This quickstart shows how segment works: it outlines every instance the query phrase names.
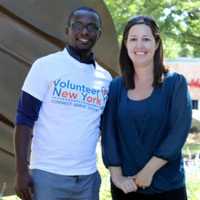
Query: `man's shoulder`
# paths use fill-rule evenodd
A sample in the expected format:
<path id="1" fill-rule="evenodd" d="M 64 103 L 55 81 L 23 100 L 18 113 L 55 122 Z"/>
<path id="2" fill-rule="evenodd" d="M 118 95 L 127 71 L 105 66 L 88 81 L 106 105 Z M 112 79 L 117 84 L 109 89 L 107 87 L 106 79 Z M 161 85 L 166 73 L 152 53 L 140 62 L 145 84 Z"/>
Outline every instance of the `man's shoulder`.
<path id="1" fill-rule="evenodd" d="M 34 62 L 37 63 L 41 63 L 39 64 L 45 63 L 43 64 L 48 63 L 53 61 L 57 61 L 58 60 L 59 61 L 62 56 L 63 58 L 63 51 L 56 51 L 58 52 L 54 52 L 39 58 Z"/>
<path id="2" fill-rule="evenodd" d="M 97 71 L 102 73 L 105 77 L 107 79 L 110 81 L 112 80 L 112 77 L 109 71 L 107 70 L 96 62 L 95 61 L 96 67 L 96 69 Z"/>

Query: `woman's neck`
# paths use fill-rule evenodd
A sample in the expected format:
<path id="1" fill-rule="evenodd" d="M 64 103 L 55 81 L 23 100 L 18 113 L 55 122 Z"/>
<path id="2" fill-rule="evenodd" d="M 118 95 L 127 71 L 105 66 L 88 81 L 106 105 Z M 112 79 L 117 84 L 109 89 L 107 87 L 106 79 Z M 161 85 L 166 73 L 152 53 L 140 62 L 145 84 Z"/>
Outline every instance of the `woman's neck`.
<path id="1" fill-rule="evenodd" d="M 134 69 L 135 71 L 134 76 L 135 82 L 143 82 L 152 83 L 153 81 L 154 76 L 153 75 L 153 66 L 148 66 L 144 67 L 135 67 Z"/>

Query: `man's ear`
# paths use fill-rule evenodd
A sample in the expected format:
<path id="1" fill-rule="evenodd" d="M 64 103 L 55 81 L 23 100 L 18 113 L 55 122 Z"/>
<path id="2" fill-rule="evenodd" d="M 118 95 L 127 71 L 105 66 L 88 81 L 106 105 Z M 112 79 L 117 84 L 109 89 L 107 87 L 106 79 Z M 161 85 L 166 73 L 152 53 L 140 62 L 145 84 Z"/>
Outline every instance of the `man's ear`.
<path id="1" fill-rule="evenodd" d="M 65 32 L 68 36 L 69 28 L 70 27 L 66 27 Z"/>
<path id="2" fill-rule="evenodd" d="M 100 29 L 97 35 L 97 40 L 101 37 L 102 31 Z"/>

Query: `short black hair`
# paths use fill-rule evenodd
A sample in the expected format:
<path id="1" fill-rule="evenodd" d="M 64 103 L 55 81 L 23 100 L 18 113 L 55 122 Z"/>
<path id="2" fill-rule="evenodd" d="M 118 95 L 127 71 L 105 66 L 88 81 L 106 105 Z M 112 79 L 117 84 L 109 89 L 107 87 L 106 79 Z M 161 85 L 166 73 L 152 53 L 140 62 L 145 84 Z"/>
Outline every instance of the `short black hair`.
<path id="1" fill-rule="evenodd" d="M 88 7 L 83 6 L 78 8 L 77 8 L 73 10 L 70 14 L 68 18 L 68 22 L 67 23 L 69 27 L 70 25 L 70 23 L 73 17 L 77 11 L 85 11 L 92 12 L 97 15 L 98 18 L 100 23 L 100 27 L 102 24 L 102 23 L 100 15 L 95 9 Z"/>

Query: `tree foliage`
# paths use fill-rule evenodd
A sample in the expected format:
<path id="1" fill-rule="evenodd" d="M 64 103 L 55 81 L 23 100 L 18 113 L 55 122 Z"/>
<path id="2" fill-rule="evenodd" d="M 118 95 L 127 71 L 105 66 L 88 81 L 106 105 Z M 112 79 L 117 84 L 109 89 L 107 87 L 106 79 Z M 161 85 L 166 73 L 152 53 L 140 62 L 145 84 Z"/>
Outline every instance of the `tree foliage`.
<path id="1" fill-rule="evenodd" d="M 124 26 L 128 20 L 132 17 L 136 15 L 145 15 L 152 16 L 160 26 L 161 33 L 164 43 L 165 53 L 165 57 L 170 58 L 175 58 L 181 56 L 196 57 L 200 57 L 200 0 L 136 0 L 105 0 L 105 2 L 112 15 L 119 38 L 119 42 L 120 41 L 123 31 Z"/>

